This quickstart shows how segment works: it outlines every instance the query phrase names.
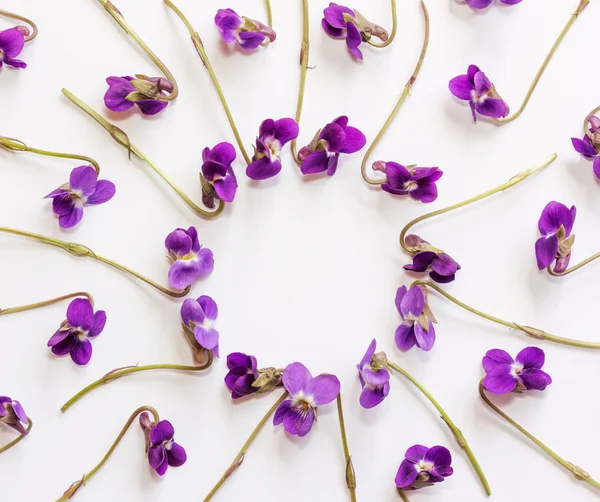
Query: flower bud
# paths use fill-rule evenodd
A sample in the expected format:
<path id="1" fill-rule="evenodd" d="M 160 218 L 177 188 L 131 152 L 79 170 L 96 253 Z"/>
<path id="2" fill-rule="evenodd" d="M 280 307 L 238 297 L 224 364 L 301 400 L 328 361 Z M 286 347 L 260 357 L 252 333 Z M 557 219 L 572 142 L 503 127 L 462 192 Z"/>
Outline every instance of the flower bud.
<path id="1" fill-rule="evenodd" d="M 26 37 L 30 36 L 31 32 L 29 28 L 26 26 L 20 25 L 15 28 L 25 37 Z"/>

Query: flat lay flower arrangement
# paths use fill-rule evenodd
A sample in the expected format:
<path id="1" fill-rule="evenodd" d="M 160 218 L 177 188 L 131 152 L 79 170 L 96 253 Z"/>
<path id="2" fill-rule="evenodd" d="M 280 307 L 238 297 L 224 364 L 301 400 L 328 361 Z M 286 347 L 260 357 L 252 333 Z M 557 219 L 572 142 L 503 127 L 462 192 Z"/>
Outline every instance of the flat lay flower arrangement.
<path id="1" fill-rule="evenodd" d="M 587 60 L 597 7 L 592 0 L 555 1 L 533 42 L 539 10 L 530 0 L 464 0 L 433 6 L 426 1 L 343 4 L 302 0 L 286 6 L 275 0 L 198 4 L 181 0 L 159 0 L 141 8 L 130 0 L 69 1 L 56 12 L 37 2 L 0 11 L 0 99 L 4 109 L 0 142 L 4 197 L 0 236 L 1 313 L 6 361 L 0 368 L 0 469 L 4 495 L 30 500 L 232 500 L 427 500 L 528 500 L 540 496 L 587 502 L 600 495 L 593 419 L 600 409 L 592 397 L 600 340 L 593 328 L 594 275 L 598 269 L 594 223 L 600 175 L 600 98 L 586 82 L 597 76 Z"/>

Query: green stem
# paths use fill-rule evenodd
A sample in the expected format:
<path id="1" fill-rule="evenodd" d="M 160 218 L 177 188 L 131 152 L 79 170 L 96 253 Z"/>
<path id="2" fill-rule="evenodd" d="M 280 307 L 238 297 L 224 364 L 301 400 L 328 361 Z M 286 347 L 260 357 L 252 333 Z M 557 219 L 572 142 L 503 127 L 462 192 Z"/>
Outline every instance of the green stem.
<path id="1" fill-rule="evenodd" d="M 430 30 L 430 24 L 428 10 L 423 0 L 421 0 L 421 7 L 423 12 L 425 24 L 425 32 L 423 45 L 420 54 L 419 58 L 412 74 L 406 84 L 394 108 L 381 129 L 365 153 L 361 166 L 361 173 L 364 181 L 371 185 L 380 185 L 387 182 L 387 178 L 378 180 L 370 178 L 367 173 L 367 165 L 369 158 L 377 146 L 387 130 L 391 125 L 409 94 L 414 83 L 419 73 L 425 58 L 429 42 Z"/>
<path id="2" fill-rule="evenodd" d="M 400 234 L 400 244 L 405 251 L 410 254 L 414 254 L 416 251 L 407 245 L 405 241 L 405 237 L 409 229 L 418 223 L 434 217 L 477 202 L 497 193 L 505 190 L 519 183 L 527 178 L 531 175 L 543 169 L 556 160 L 558 154 L 554 153 L 547 159 L 536 167 L 526 170 L 514 176 L 507 182 L 499 186 L 474 197 L 443 209 L 428 213 L 409 222 L 403 229 Z"/>
<path id="3" fill-rule="evenodd" d="M 273 21 L 271 5 L 270 0 L 265 0 L 266 8 L 267 11 L 268 27 L 271 28 L 273 27 Z"/>
<path id="4" fill-rule="evenodd" d="M 397 490 L 403 502 L 410 502 L 410 501 L 404 490 L 400 488 L 397 489 Z"/>
<path id="5" fill-rule="evenodd" d="M 188 30 L 194 45 L 203 63 L 209 74 L 217 92 L 238 145 L 247 164 L 249 165 L 251 160 L 245 148 L 229 107 L 213 67 L 209 59 L 199 34 L 195 30 L 189 21 L 178 7 L 174 5 L 172 1 L 167 0 L 163 2 L 175 12 L 185 25 Z M 270 4 L 267 0 L 268 9 L 270 15 Z M 271 26 L 271 21 L 268 25 Z"/>
<path id="6" fill-rule="evenodd" d="M 378 48 L 384 48 L 388 46 L 392 43 L 395 38 L 397 30 L 397 13 L 396 0 L 391 0 L 392 20 L 392 31 L 388 39 L 384 42 L 375 42 L 371 39 L 367 40 L 367 43 L 372 46 Z"/>
<path id="7" fill-rule="evenodd" d="M 153 62 L 170 82 L 173 86 L 173 90 L 167 95 L 159 95 L 154 99 L 166 101 L 173 101 L 178 95 L 178 86 L 174 77 L 167 67 L 130 26 L 121 13 L 110 0 L 98 0 L 104 7 L 106 11 L 110 14 L 126 33 L 130 35 L 150 58 Z"/>
<path id="8" fill-rule="evenodd" d="M 286 390 L 275 404 L 274 404 L 260 421 L 234 459 L 232 463 L 217 483 L 205 498 L 203 502 L 207 502 L 212 499 L 217 492 L 232 474 L 240 467 L 244 460 L 246 452 L 262 428 L 270 417 L 276 410 L 279 406 L 288 396 L 288 392 Z"/>
<path id="9" fill-rule="evenodd" d="M 40 302 L 12 308 L 0 309 L 0 315 L 5 315 L 27 311 L 45 307 L 61 302 L 68 299 L 75 298 L 83 297 L 87 298 L 90 302 L 93 307 L 94 303 L 94 300 L 91 294 L 84 292 L 76 292 L 48 300 Z"/>
<path id="10" fill-rule="evenodd" d="M 572 273 L 599 258 L 600 258 L 600 252 L 591 256 L 586 259 L 562 272 L 557 272 L 553 271 L 551 267 L 548 267 L 547 269 L 550 275 L 557 277 L 565 276 Z"/>
<path id="11" fill-rule="evenodd" d="M 218 198 L 218 206 L 214 211 L 210 212 L 203 209 L 197 205 L 164 173 L 156 166 L 138 149 L 131 143 L 128 136 L 125 132 L 102 117 L 93 109 L 66 89 L 62 89 L 63 94 L 69 98 L 76 105 L 99 123 L 111 136 L 114 140 L 147 165 L 167 183 L 179 196 L 190 209 L 200 216 L 206 218 L 214 218 L 221 214 L 224 208 L 224 202 Z"/>
<path id="12" fill-rule="evenodd" d="M 567 461 L 561 457 L 521 426 L 490 401 L 485 392 L 482 381 L 479 382 L 479 392 L 481 397 L 488 407 L 489 407 L 497 414 L 547 453 L 557 462 L 574 475 L 576 479 L 584 481 L 599 489 L 600 487 L 600 483 L 595 480 L 584 470 L 582 468 Z"/>
<path id="13" fill-rule="evenodd" d="M 25 37 L 25 42 L 28 42 L 32 40 L 37 36 L 38 32 L 38 28 L 36 24 L 31 20 L 27 18 L 17 14 L 1 9 L 0 10 L 0 15 L 18 20 L 30 25 L 31 29 L 31 33 Z"/>
<path id="14" fill-rule="evenodd" d="M 310 33 L 308 4 L 308 0 L 302 0 L 303 10 L 303 34 L 300 55 L 301 74 L 300 75 L 300 84 L 295 119 L 296 123 L 300 124 L 304 99 L 310 47 L 309 35 Z M 298 156 L 297 145 L 297 139 L 293 139 L 291 143 L 291 148 L 294 159 L 298 165 L 302 165 Z"/>
<path id="15" fill-rule="evenodd" d="M 482 469 L 462 432 L 461 432 L 441 406 L 429 392 L 411 375 L 395 363 L 388 361 L 389 366 L 400 373 L 418 388 L 433 405 L 440 414 L 442 419 L 451 430 L 458 444 L 466 453 L 484 488 L 487 495 L 491 495 L 491 490 Z"/>
<path id="16" fill-rule="evenodd" d="M 496 124 L 501 125 L 511 122 L 519 117 L 523 113 L 538 83 L 558 48 L 574 23 L 578 17 L 588 4 L 590 0 L 580 0 L 579 5 L 575 12 L 571 15 L 569 20 L 556 40 L 537 73 L 527 93 L 523 102 L 518 110 L 510 116 L 499 119 L 492 119 Z"/>
<path id="17" fill-rule="evenodd" d="M 345 463 L 346 483 L 350 493 L 351 501 L 356 502 L 356 476 L 352 460 L 350 454 L 346 435 L 346 431 L 343 410 L 341 392 L 337 397 L 337 406 L 340 429 L 345 459 Z"/>
<path id="18" fill-rule="evenodd" d="M 119 270 L 127 273 L 137 278 L 165 294 L 175 298 L 181 298 L 186 296 L 191 289 L 189 285 L 185 290 L 177 292 L 166 288 L 160 285 L 140 274 L 118 263 L 98 255 L 86 246 L 76 243 L 71 243 L 45 236 L 33 233 L 5 227 L 0 227 L 0 232 L 2 232 L 29 238 L 48 245 L 60 248 L 74 256 L 79 257 L 88 257 L 111 266 Z"/>
<path id="19" fill-rule="evenodd" d="M 119 368 L 108 373 L 99 379 L 87 386 L 76 394 L 61 407 L 61 411 L 65 412 L 86 395 L 97 388 L 101 386 L 128 375 L 141 372 L 153 370 L 172 370 L 190 372 L 196 372 L 206 370 L 212 365 L 213 359 L 212 352 L 208 351 L 208 360 L 204 365 L 198 366 L 175 365 L 169 364 L 160 364 Z"/>
<path id="20" fill-rule="evenodd" d="M 1 447 L 0 448 L 0 454 L 8 450 L 17 444 L 26 437 L 27 434 L 20 434 L 16 439 L 5 445 Z M 32 420 L 28 417 L 27 416 L 28 423 L 27 432 L 28 434 L 31 430 L 33 426 Z"/>
<path id="21" fill-rule="evenodd" d="M 101 469 L 108 460 L 135 420 L 140 414 L 146 411 L 153 415 L 153 423 L 157 424 L 160 420 L 158 412 L 153 407 L 147 406 L 142 406 L 134 411 L 117 437 L 103 458 L 90 472 L 86 474 L 79 480 L 73 483 L 56 502 L 63 502 L 72 498 L 79 489 Z"/>

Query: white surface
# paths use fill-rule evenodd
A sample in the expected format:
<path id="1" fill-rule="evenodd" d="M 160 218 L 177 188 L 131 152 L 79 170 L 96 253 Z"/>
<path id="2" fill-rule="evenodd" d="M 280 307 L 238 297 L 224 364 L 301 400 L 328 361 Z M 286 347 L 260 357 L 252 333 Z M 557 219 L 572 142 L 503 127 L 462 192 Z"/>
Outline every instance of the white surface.
<path id="1" fill-rule="evenodd" d="M 473 62 L 481 66 L 515 110 L 546 53 L 578 1 L 526 1 L 512 8 L 495 5 L 482 15 L 447 0 L 430 3 L 432 33 L 429 53 L 412 94 L 373 158 L 443 168 L 439 200 L 426 206 L 366 187 L 359 174 L 360 155 L 343 158 L 335 178 L 302 178 L 285 148 L 283 172 L 275 179 L 258 184 L 245 179 L 243 160 L 235 163 L 240 185 L 235 203 L 216 221 L 199 220 L 145 165 L 133 160 L 96 124 L 59 94 L 64 86 L 102 112 L 105 76 L 158 72 L 94 0 L 9 0 L 3 7 L 37 20 L 41 35 L 21 54 L 30 67 L 25 71 L 0 70 L 0 134 L 18 138 L 35 147 L 88 154 L 100 161 L 103 175 L 117 184 L 117 196 L 105 206 L 87 208 L 82 224 L 71 232 L 61 232 L 43 196 L 67 180 L 73 162 L 0 152 L 3 209 L 0 224 L 84 243 L 96 251 L 166 284 L 168 266 L 164 258 L 163 237 L 176 227 L 198 226 L 202 242 L 216 253 L 215 273 L 193 287 L 193 295 L 210 294 L 219 304 L 222 355 L 238 350 L 256 354 L 262 367 L 302 360 L 312 371 L 337 373 L 342 383 L 349 440 L 358 479 L 359 501 L 399 501 L 393 481 L 405 449 L 415 443 L 447 445 L 453 452 L 455 475 L 439 486 L 411 495 L 411 501 L 482 501 L 486 498 L 470 465 L 431 406 L 407 382 L 393 377 L 391 396 L 374 411 L 360 409 L 356 365 L 373 336 L 392 359 L 405 366 L 436 396 L 465 434 L 489 478 L 496 501 L 595 500 L 594 495 L 479 403 L 480 359 L 489 348 L 502 347 L 513 354 L 534 341 L 470 315 L 433 294 L 430 301 L 438 320 L 438 339 L 433 351 L 402 354 L 394 347 L 393 333 L 400 320 L 393 303 L 396 288 L 412 280 L 401 268 L 409 259 L 398 246 L 398 232 L 409 219 L 485 191 L 558 151 L 560 157 L 550 168 L 506 193 L 415 228 L 416 232 L 453 255 L 464 267 L 448 290 L 460 299 L 492 314 L 575 338 L 599 340 L 593 322 L 600 262 L 561 280 L 537 272 L 533 249 L 540 211 L 550 199 L 578 206 L 574 263 L 596 251 L 600 245 L 594 217 L 600 210 L 599 186 L 588 163 L 572 150 L 569 137 L 580 134 L 583 117 L 599 103 L 592 86 L 600 72 L 590 58 L 599 7 L 591 4 L 560 48 L 522 118 L 505 128 L 471 122 L 468 106 L 453 101 L 446 83 Z M 75 497 L 80 502 L 112 500 L 201 500 L 221 475 L 276 394 L 233 406 L 222 380 L 226 373 L 224 358 L 201 376 L 156 371 L 129 377 L 93 392 L 63 416 L 58 409 L 67 398 L 112 368 L 139 363 L 192 363 L 191 355 L 180 329 L 179 303 L 108 267 L 20 238 L 0 235 L 0 306 L 15 306 L 86 289 L 109 315 L 105 331 L 94 342 L 94 356 L 86 369 L 52 356 L 45 344 L 65 315 L 66 304 L 1 318 L 3 358 L 0 367 L 0 392 L 20 399 L 35 422 L 31 436 L 0 458 L 3 498 L 33 501 L 53 500 L 100 459 L 133 409 L 142 404 L 154 405 L 176 427 L 176 439 L 188 450 L 188 463 L 155 480 L 144 457 L 142 431 L 132 429 L 107 465 Z M 170 68 L 181 86 L 180 98 L 163 114 L 148 120 L 135 113 L 117 121 L 138 147 L 200 201 L 199 171 L 202 147 L 234 139 L 214 90 L 181 22 L 159 1 L 118 0 L 117 7 Z M 365 64 L 353 63 L 343 43 L 326 38 L 319 25 L 325 1 L 311 2 L 311 55 L 300 144 L 308 143 L 316 129 L 345 112 L 372 139 L 395 102 L 415 63 L 424 30 L 417 0 L 399 3 L 399 33 L 396 42 L 383 52 L 364 47 Z M 250 17 L 266 18 L 262 1 L 178 1 L 203 38 L 248 149 L 263 118 L 294 116 L 298 84 L 302 2 L 273 0 L 277 43 L 250 56 L 224 49 L 211 19 L 218 8 L 229 6 Z M 245 462 L 214 500 L 348 500 L 335 404 L 320 409 L 319 422 L 305 440 L 286 437 L 284 431 L 268 425 L 251 448 Z M 548 369 L 555 382 L 543 393 L 499 400 L 506 411 L 563 456 L 600 477 L 596 428 L 600 405 L 593 392 L 598 373 L 598 353 L 544 343 Z M 390 27 L 388 1 L 354 0 L 353 5 L 372 20 Z M 0 444 L 14 436 L 2 428 Z"/>

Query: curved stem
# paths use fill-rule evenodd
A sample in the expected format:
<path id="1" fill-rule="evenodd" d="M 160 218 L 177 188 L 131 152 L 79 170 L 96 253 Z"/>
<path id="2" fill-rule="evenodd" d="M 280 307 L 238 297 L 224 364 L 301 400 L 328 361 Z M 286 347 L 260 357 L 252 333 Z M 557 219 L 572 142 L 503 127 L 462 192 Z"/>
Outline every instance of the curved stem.
<path id="1" fill-rule="evenodd" d="M 365 153 L 361 166 L 361 173 L 364 181 L 371 185 L 380 185 L 387 182 L 387 177 L 379 180 L 369 178 L 367 171 L 367 164 L 370 156 L 394 120 L 403 104 L 408 96 L 413 85 L 420 71 L 428 48 L 430 32 L 430 24 L 428 10 L 423 0 L 421 0 L 421 7 L 423 12 L 425 24 L 425 32 L 423 44 L 419 58 L 412 74 L 406 84 L 395 106 L 381 129 Z M 395 9 L 395 2 L 393 2 L 394 7 Z"/>
<path id="2" fill-rule="evenodd" d="M 578 17 L 588 4 L 590 0 L 580 0 L 578 7 L 575 12 L 571 15 L 569 20 L 556 40 L 537 73 L 519 109 L 511 115 L 500 119 L 492 119 L 496 124 L 501 125 L 511 122 L 519 117 L 523 113 L 538 83 L 558 48 L 574 23 Z"/>
<path id="3" fill-rule="evenodd" d="M 600 252 L 591 256 L 586 259 L 562 272 L 558 273 L 553 271 L 551 267 L 548 267 L 548 271 L 550 275 L 557 277 L 565 276 L 572 273 L 599 258 L 600 258 Z"/>
<path id="4" fill-rule="evenodd" d="M 474 197 L 448 207 L 421 216 L 409 222 L 403 229 L 400 234 L 400 244 L 405 251 L 410 254 L 414 254 L 414 250 L 406 244 L 405 237 L 408 230 L 416 224 L 439 215 L 444 214 L 479 201 L 497 193 L 505 190 L 519 183 L 527 178 L 531 175 L 543 169 L 556 160 L 558 154 L 554 153 L 543 162 L 535 167 L 524 171 L 514 176 L 507 182 L 499 186 Z"/>
<path id="5" fill-rule="evenodd" d="M 27 18 L 17 14 L 1 9 L 0 10 L 0 15 L 18 20 L 30 25 L 31 29 L 31 33 L 25 38 L 25 42 L 28 42 L 32 40 L 37 36 L 38 32 L 38 28 L 36 24 L 31 20 Z"/>
<path id="6" fill-rule="evenodd" d="M 91 294 L 84 292 L 76 292 L 48 300 L 40 302 L 12 308 L 0 309 L 0 315 L 4 315 L 27 311 L 45 307 L 55 304 L 68 299 L 74 298 L 83 297 L 87 298 L 90 302 L 93 307 L 94 303 L 94 300 Z"/>
<path id="7" fill-rule="evenodd" d="M 585 117 L 583 124 L 583 130 L 585 134 L 588 138 L 592 139 L 592 135 L 589 130 L 588 125 L 588 117 L 595 115 L 600 111 L 600 106 L 599 106 L 595 108 Z"/>
<path id="8" fill-rule="evenodd" d="M 1 447 L 0 448 L 0 454 L 8 450 L 17 444 L 27 436 L 27 434 L 20 434 L 17 438 L 5 445 Z M 28 417 L 27 418 L 28 422 L 27 433 L 28 433 L 32 430 L 33 424 L 32 420 Z"/>
<path id="9" fill-rule="evenodd" d="M 404 490 L 400 488 L 397 489 L 397 490 L 403 502 L 410 502 L 410 501 Z"/>
<path id="10" fill-rule="evenodd" d="M 220 84 L 206 52 L 204 46 L 200 37 L 182 11 L 169 0 L 163 2 L 175 12 L 185 25 L 188 30 L 194 45 L 203 63 L 209 74 L 217 92 L 227 117 L 229 123 L 245 161 L 249 165 L 251 160 L 245 148 Z M 270 5 L 268 0 L 267 1 L 269 15 L 270 13 Z M 271 20 L 268 25 L 271 26 Z"/>
<path id="11" fill-rule="evenodd" d="M 268 27 L 271 28 L 273 27 L 273 21 L 271 5 L 270 0 L 265 0 L 266 8 L 267 11 Z"/>
<path id="12" fill-rule="evenodd" d="M 298 125 L 300 124 L 305 92 L 310 46 L 309 36 L 310 32 L 309 21 L 308 0 L 302 0 L 303 12 L 303 35 L 300 53 L 300 62 L 301 68 L 300 83 L 295 120 Z M 291 142 L 291 148 L 294 159 L 298 165 L 301 165 L 297 150 L 297 139 L 293 139 Z"/>
<path id="13" fill-rule="evenodd" d="M 213 359 L 212 352 L 208 352 L 209 354 L 207 362 L 203 365 L 199 366 L 193 366 L 166 364 L 160 364 L 141 366 L 135 366 L 123 368 L 119 368 L 108 373 L 99 379 L 87 386 L 76 394 L 61 407 L 61 411 L 65 412 L 86 395 L 97 388 L 125 376 L 136 373 L 153 370 L 172 370 L 190 372 L 196 372 L 206 370 L 212 365 Z"/>
<path id="14" fill-rule="evenodd" d="M 391 0 L 392 20 L 392 29 L 391 33 L 388 38 L 385 42 L 375 42 L 371 39 L 367 40 L 367 43 L 372 46 L 378 48 L 384 48 L 388 46 L 392 43 L 395 38 L 397 30 L 397 13 L 396 0 Z"/>
<path id="15" fill-rule="evenodd" d="M 173 86 L 173 90 L 167 95 L 163 95 L 161 94 L 155 98 L 156 100 L 169 101 L 173 101 L 178 95 L 178 85 L 173 75 L 165 65 L 151 49 L 146 44 L 140 37 L 129 25 L 121 13 L 110 0 L 98 0 L 104 7 L 106 11 L 110 14 L 126 33 L 130 35 L 150 58 L 153 62 L 171 83 Z"/>
<path id="16" fill-rule="evenodd" d="M 506 414 L 490 401 L 485 392 L 482 381 L 479 382 L 479 392 L 482 399 L 486 404 L 491 409 L 508 423 L 514 427 L 553 458 L 557 462 L 574 475 L 576 479 L 584 481 L 599 489 L 600 487 L 600 483 L 595 480 L 584 470 L 580 467 L 573 464 L 565 460 L 539 440 Z"/>
<path id="17" fill-rule="evenodd" d="M 203 502 L 207 502 L 212 499 L 221 487 L 234 472 L 240 467 L 244 460 L 246 452 L 262 428 L 270 417 L 276 410 L 279 406 L 288 396 L 288 392 L 286 390 L 273 406 L 269 410 L 260 421 L 240 450 L 229 467 L 214 487 L 204 499 Z"/>
<path id="18" fill-rule="evenodd" d="M 140 274 L 118 263 L 96 254 L 89 248 L 81 244 L 67 242 L 37 234 L 6 227 L 0 227 L 0 232 L 2 232 L 29 238 L 48 245 L 60 248 L 74 256 L 79 257 L 88 257 L 107 264 L 117 269 L 127 273 L 137 278 L 165 294 L 175 298 L 180 298 L 186 296 L 191 289 L 189 285 L 185 290 L 179 292 L 168 289 L 160 285 Z"/>
<path id="19" fill-rule="evenodd" d="M 351 502 L 357 502 L 356 493 L 356 478 L 353 463 L 350 454 L 347 440 L 341 394 L 340 392 L 337 397 L 337 408 L 343 447 L 345 459 L 345 463 L 346 483 L 350 493 Z"/>
<path id="20" fill-rule="evenodd" d="M 125 132 L 102 117 L 90 107 L 66 89 L 62 89 L 63 94 L 68 97 L 71 101 L 93 118 L 107 131 L 115 141 L 132 153 L 139 159 L 147 165 L 169 185 L 185 203 L 190 209 L 200 216 L 206 218 L 214 218 L 221 214 L 224 208 L 224 202 L 218 198 L 218 204 L 216 209 L 211 212 L 205 210 L 198 206 L 163 172 L 156 166 L 138 149 L 130 142 L 129 138 Z"/>
<path id="21" fill-rule="evenodd" d="M 135 420 L 140 414 L 146 411 L 153 415 L 153 423 L 157 424 L 160 420 L 158 412 L 153 407 L 147 406 L 142 406 L 134 411 L 117 437 L 103 458 L 90 472 L 86 474 L 79 480 L 72 484 L 56 502 L 63 502 L 72 498 L 79 489 L 101 469 L 108 460 Z"/>
<path id="22" fill-rule="evenodd" d="M 388 361 L 389 366 L 400 373 L 418 388 L 433 405 L 440 414 L 443 421 L 445 422 L 452 432 L 458 444 L 466 453 L 484 488 L 487 495 L 491 495 L 491 490 L 483 471 L 463 434 L 450 418 L 441 406 L 429 392 L 411 375 L 398 365 L 390 361 Z"/>

